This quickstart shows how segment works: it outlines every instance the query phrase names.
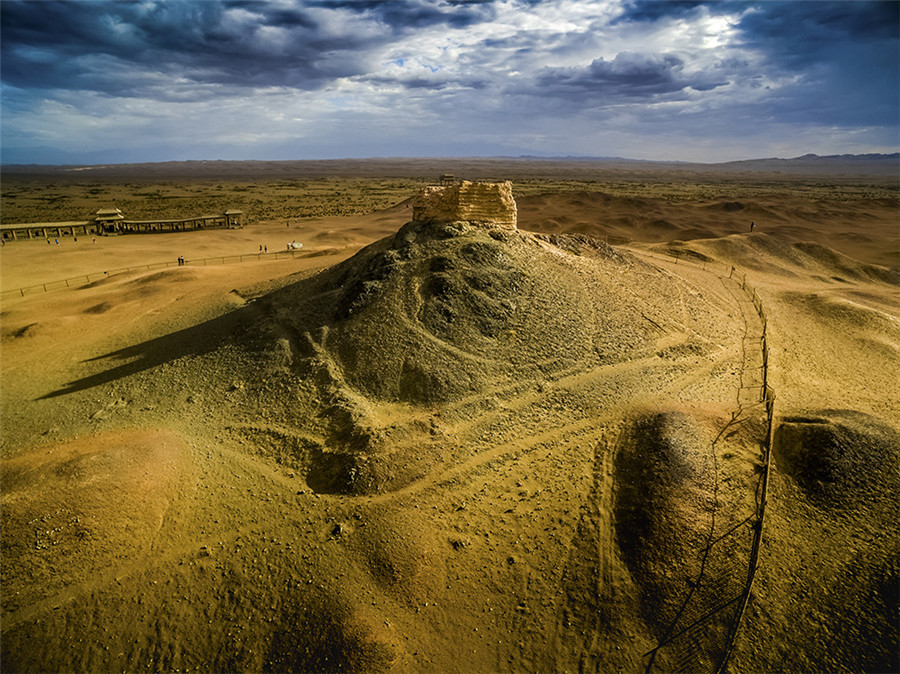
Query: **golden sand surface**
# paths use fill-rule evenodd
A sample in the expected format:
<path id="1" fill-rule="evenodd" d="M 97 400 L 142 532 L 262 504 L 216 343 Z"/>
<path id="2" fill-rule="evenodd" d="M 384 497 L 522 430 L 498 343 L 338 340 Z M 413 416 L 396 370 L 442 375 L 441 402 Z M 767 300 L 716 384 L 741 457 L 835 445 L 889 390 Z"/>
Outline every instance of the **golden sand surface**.
<path id="1" fill-rule="evenodd" d="M 202 670 L 207 671 L 642 671 L 697 582 L 700 565 L 717 566 L 715 592 L 726 599 L 740 592 L 746 574 L 747 526 L 764 457 L 765 409 L 759 403 L 762 322 L 730 269 L 744 273 L 766 308 L 770 383 L 777 395 L 775 439 L 759 568 L 728 671 L 891 671 L 896 669 L 900 472 L 900 291 L 896 179 L 879 175 L 688 174 L 627 165 L 608 175 L 577 173 L 575 166 L 457 164 L 457 177 L 512 176 L 519 230 L 411 222 L 408 202 L 434 166 L 395 160 L 388 175 L 306 176 L 323 198 L 302 204 L 281 186 L 283 165 L 252 177 L 261 205 L 243 229 L 7 243 L 0 251 L 0 462 L 2 531 L 0 634 L 4 671 Z M 4 224 L 9 196 L 49 204 L 67 190 L 81 191 L 63 210 L 33 210 L 40 221 L 71 218 L 102 198 L 165 183 L 161 197 L 135 197 L 134 214 L 181 192 L 180 209 L 206 209 L 197 181 L 221 184 L 222 203 L 239 208 L 240 167 L 219 167 L 213 176 L 130 168 L 82 179 L 20 175 L 3 185 Z M 695 669 L 715 666 L 725 625 L 711 621 L 707 638 L 686 649 Z M 91 278 L 51 292 L 6 292 L 81 275 Z M 103 271 L 178 259 L 188 264 L 90 276 Z M 706 542 L 734 527 L 743 533 L 705 556 Z M 246 254 L 245 262 L 198 264 L 198 260 Z M 361 188 L 390 182 L 377 204 Z M 674 668 L 677 655 L 661 649 L 657 668 Z M 275 258 L 292 240 L 304 245 L 297 255 Z"/>

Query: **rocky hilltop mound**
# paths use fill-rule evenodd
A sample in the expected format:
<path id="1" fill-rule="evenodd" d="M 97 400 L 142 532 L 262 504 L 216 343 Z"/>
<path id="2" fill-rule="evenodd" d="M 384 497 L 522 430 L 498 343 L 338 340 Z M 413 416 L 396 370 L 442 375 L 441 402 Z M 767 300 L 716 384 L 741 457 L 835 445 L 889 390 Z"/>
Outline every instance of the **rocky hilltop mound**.
<path id="1" fill-rule="evenodd" d="M 647 345 L 653 331 L 651 324 L 634 331 L 630 325 L 636 311 L 610 303 L 598 306 L 597 294 L 616 293 L 617 273 L 630 264 L 604 245 L 586 240 L 555 239 L 569 248 L 567 252 L 542 237 L 465 222 L 442 222 L 430 220 L 407 223 L 395 236 L 376 243 L 309 283 L 301 283 L 271 298 L 271 310 L 277 321 L 298 336 L 300 357 L 328 363 L 357 390 L 380 399 L 423 404 L 446 402 L 487 389 L 510 377 L 541 376 L 587 360 L 613 362 L 622 358 L 627 351 Z M 602 261 L 605 273 L 596 273 Z"/>
<path id="2" fill-rule="evenodd" d="M 397 487 L 423 471 L 411 469 L 401 477 L 395 465 L 412 466 L 429 454 L 420 448 L 435 441 L 434 419 L 424 424 L 427 438 L 420 438 L 409 421 L 426 410 L 471 400 L 476 407 L 489 406 L 493 395 L 509 388 L 540 385 L 563 376 L 651 357 L 691 340 L 689 348 L 702 355 L 720 332 L 734 329 L 720 307 L 692 292 L 690 315 L 685 315 L 685 287 L 665 273 L 613 250 L 606 244 L 581 235 L 538 235 L 519 231 L 515 225 L 515 204 L 508 184 L 462 184 L 426 190 L 414 203 L 415 219 L 343 263 L 265 297 L 259 303 L 264 318 L 252 328 L 257 335 L 262 324 L 276 344 L 277 358 L 289 360 L 294 371 L 315 384 L 308 401 L 329 424 L 324 450 L 330 465 L 320 483 L 340 492 L 375 491 Z M 386 474 L 368 459 L 402 451 L 403 445 L 419 447 L 409 460 L 391 460 Z M 684 325 L 697 319 L 705 324 L 700 331 Z M 466 213 L 478 220 L 456 219 Z"/>

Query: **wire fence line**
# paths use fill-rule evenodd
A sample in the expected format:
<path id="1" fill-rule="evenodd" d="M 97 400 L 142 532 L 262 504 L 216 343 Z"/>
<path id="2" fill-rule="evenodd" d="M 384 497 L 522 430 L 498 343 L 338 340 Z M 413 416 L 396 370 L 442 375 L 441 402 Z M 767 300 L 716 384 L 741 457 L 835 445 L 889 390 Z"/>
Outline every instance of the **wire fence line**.
<path id="1" fill-rule="evenodd" d="M 321 251 L 305 251 L 297 249 L 268 253 L 259 253 L 212 257 L 193 260 L 186 260 L 182 263 L 170 261 L 123 267 L 101 272 L 94 272 L 51 282 L 37 284 L 21 288 L 0 291 L 0 297 L 15 296 L 23 297 L 27 294 L 38 292 L 48 292 L 70 288 L 82 287 L 87 284 L 119 274 L 134 271 L 149 271 L 157 269 L 163 269 L 179 266 L 208 266 L 238 263 L 253 260 L 260 261 L 265 260 L 292 259 L 298 255 L 309 257 L 321 254 Z"/>
<path id="2" fill-rule="evenodd" d="M 749 283 L 746 274 L 733 266 L 711 261 L 687 252 L 670 251 L 675 264 L 690 264 L 725 279 L 732 279 L 752 305 L 761 322 L 759 345 L 761 356 L 761 381 L 758 400 L 749 407 L 765 406 L 765 436 L 761 443 L 762 453 L 759 475 L 755 488 L 753 511 L 714 539 L 712 533 L 702 557 L 700 574 L 690 588 L 669 627 L 655 648 L 646 654 L 646 673 L 657 671 L 723 673 L 731 656 L 739 628 L 749 599 L 758 566 L 767 498 L 775 422 L 775 391 L 769 383 L 769 347 L 767 315 L 758 290 Z M 721 432 L 719 438 L 738 417 L 740 409 Z M 658 253 L 641 252 L 642 256 L 661 257 Z"/>

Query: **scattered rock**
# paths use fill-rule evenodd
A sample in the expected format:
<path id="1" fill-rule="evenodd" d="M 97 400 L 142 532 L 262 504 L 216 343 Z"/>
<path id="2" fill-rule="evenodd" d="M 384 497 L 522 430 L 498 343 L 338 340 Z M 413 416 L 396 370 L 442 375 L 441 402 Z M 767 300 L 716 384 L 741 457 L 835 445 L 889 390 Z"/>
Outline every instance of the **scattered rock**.
<path id="1" fill-rule="evenodd" d="M 451 537 L 449 541 L 454 550 L 459 550 L 463 548 L 467 547 L 471 545 L 471 540 L 467 537 Z"/>

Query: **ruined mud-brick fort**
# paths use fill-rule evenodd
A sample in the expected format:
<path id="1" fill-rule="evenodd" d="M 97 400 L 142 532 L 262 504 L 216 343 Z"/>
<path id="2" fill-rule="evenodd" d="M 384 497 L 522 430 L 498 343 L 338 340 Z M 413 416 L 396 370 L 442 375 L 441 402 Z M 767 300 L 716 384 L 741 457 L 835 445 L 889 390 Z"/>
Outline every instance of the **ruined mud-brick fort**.
<path id="1" fill-rule="evenodd" d="M 493 226 L 516 229 L 517 225 L 517 208 L 512 193 L 512 182 L 472 182 L 463 180 L 457 181 L 452 175 L 443 175 L 441 179 L 441 185 L 427 186 L 412 202 L 413 220 L 420 221 L 428 220 L 439 221 L 471 221 Z"/>

